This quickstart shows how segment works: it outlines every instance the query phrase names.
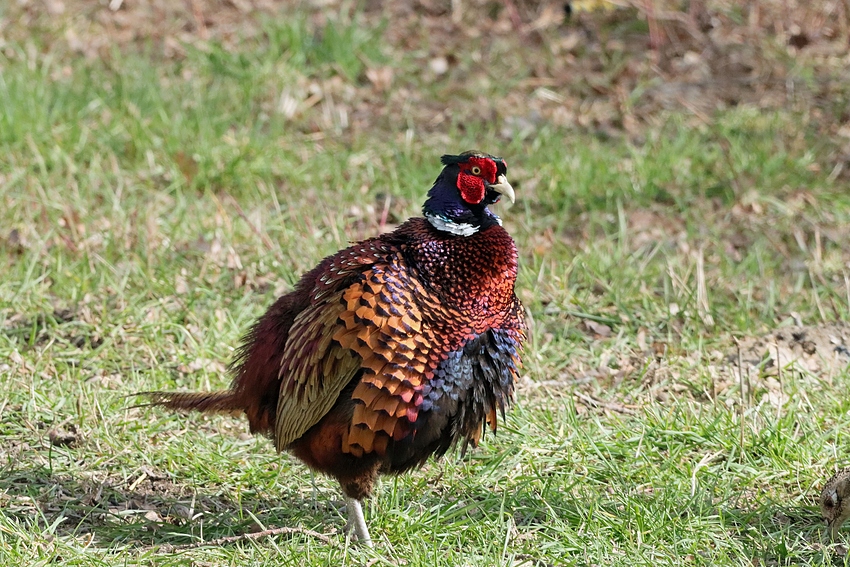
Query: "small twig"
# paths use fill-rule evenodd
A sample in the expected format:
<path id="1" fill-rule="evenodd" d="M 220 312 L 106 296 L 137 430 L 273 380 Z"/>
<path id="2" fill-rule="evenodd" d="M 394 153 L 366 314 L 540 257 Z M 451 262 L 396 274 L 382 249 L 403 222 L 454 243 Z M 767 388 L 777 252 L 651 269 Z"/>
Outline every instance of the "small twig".
<path id="1" fill-rule="evenodd" d="M 229 536 L 218 538 L 213 540 L 196 542 L 191 544 L 178 545 L 176 546 L 169 544 L 162 545 L 159 549 L 165 553 L 169 553 L 203 547 L 208 547 L 219 546 L 242 541 L 253 541 L 267 537 L 284 534 L 293 534 L 298 533 L 313 537 L 325 543 L 331 543 L 331 538 L 323 534 L 308 529 L 295 527 L 281 527 L 233 536 Z"/>
<path id="2" fill-rule="evenodd" d="M 598 400 L 592 397 L 577 391 L 573 391 L 574 394 L 580 403 L 590 408 L 595 408 L 599 407 L 628 415 L 635 415 L 636 411 L 631 407 L 617 403 Z"/>

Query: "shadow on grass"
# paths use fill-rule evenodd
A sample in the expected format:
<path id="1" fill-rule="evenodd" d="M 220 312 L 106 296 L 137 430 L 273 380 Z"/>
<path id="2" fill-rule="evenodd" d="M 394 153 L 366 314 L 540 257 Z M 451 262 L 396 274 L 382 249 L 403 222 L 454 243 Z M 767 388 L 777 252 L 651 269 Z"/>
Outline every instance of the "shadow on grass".
<path id="1" fill-rule="evenodd" d="M 268 495 L 242 491 L 237 501 L 214 494 L 216 488 L 192 487 L 176 484 L 164 476 L 148 475 L 140 481 L 113 479 L 98 481 L 81 478 L 65 473 L 55 474 L 44 468 L 27 470 L 6 467 L 0 473 L 0 509 L 7 517 L 24 525 L 37 526 L 43 534 L 78 537 L 91 535 L 98 546 L 114 545 L 137 547 L 177 546 L 280 527 L 306 528 L 323 533 L 341 532 L 344 522 L 336 505 L 343 507 L 338 495 L 320 493 L 315 500 L 294 488 L 280 486 L 278 494 Z"/>
<path id="2" fill-rule="evenodd" d="M 92 480 L 65 473 L 54 474 L 47 468 L 26 469 L 10 467 L 0 471 L 1 508 L 6 516 L 24 525 L 37 526 L 45 534 L 77 537 L 92 536 L 96 545 L 141 548 L 183 545 L 279 527 L 304 528 L 339 537 L 344 523 L 339 495 L 323 489 L 314 502 L 301 486 L 278 486 L 276 495 L 242 491 L 237 501 L 214 494 L 215 487 L 189 487 L 149 472 L 142 480 Z M 647 523 L 655 532 L 650 539 L 677 547 L 683 532 L 697 532 L 705 522 L 739 540 L 755 565 L 783 565 L 800 561 L 824 564 L 845 564 L 845 557 L 833 556 L 828 547 L 819 544 L 822 527 L 813 505 L 785 506 L 766 501 L 749 507 L 696 499 L 662 490 L 653 493 L 628 495 L 629 505 L 625 508 L 622 499 L 589 491 L 577 497 L 568 490 L 552 489 L 540 494 L 526 488 L 508 494 L 467 487 L 454 499 L 433 492 L 421 502 L 425 508 L 442 507 L 441 520 L 447 524 L 491 521 L 500 510 L 510 510 L 518 531 L 541 532 L 555 540 L 566 537 L 588 545 L 587 530 L 599 529 L 594 537 L 611 540 L 609 545 L 629 548 L 630 530 L 639 523 L 638 516 L 667 516 L 667 520 Z M 521 557 L 534 565 L 552 565 L 547 554 L 530 542 Z M 552 528 L 554 515 L 561 527 Z M 597 551 L 606 547 L 596 541 Z M 706 559 L 712 552 L 705 548 Z M 680 548 L 687 554 L 687 544 Z"/>

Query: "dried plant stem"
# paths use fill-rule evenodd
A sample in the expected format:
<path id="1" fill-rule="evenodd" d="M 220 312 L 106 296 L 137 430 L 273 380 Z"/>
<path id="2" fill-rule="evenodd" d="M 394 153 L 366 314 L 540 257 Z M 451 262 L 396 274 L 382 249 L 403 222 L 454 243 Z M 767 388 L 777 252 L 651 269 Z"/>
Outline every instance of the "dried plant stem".
<path id="1" fill-rule="evenodd" d="M 253 541 L 267 537 L 285 534 L 303 534 L 317 539 L 325 543 L 330 543 L 332 539 L 327 536 L 309 529 L 294 527 L 280 527 L 233 536 L 222 537 L 213 540 L 196 542 L 195 543 L 175 546 L 168 544 L 162 546 L 158 549 L 164 553 L 171 553 L 195 548 L 220 546 L 243 541 Z"/>
<path id="2" fill-rule="evenodd" d="M 740 400 L 740 437 L 739 441 L 740 449 L 740 456 L 743 461 L 744 454 L 745 432 L 745 415 L 747 404 L 748 392 L 745 392 L 745 384 L 744 380 L 742 358 L 739 339 L 735 338 L 734 339 L 736 346 L 739 378 Z"/>
<path id="3" fill-rule="evenodd" d="M 232 206 L 236 209 L 237 213 L 249 227 L 261 240 L 268 250 L 275 255 L 276 259 L 283 263 L 285 261 L 279 247 L 275 246 L 269 237 L 265 232 L 260 231 L 258 227 L 250 220 L 236 199 L 230 196 Z"/>
<path id="4" fill-rule="evenodd" d="M 649 29 L 650 41 L 650 48 L 654 50 L 658 49 L 664 42 L 664 37 L 661 31 L 655 12 L 654 0 L 644 0 L 644 9 L 646 16 Z"/>
<path id="5" fill-rule="evenodd" d="M 782 368 L 780 358 L 780 349 L 777 343 L 776 348 L 777 379 L 779 386 L 779 399 L 777 405 L 777 413 L 776 418 L 778 422 L 781 418 L 781 413 L 783 402 Z"/>
<path id="6" fill-rule="evenodd" d="M 698 313 L 704 324 L 708 327 L 714 327 L 714 320 L 712 316 L 708 296 L 704 264 L 704 250 L 701 245 L 697 251 L 696 264 L 697 274 L 697 307 Z"/>

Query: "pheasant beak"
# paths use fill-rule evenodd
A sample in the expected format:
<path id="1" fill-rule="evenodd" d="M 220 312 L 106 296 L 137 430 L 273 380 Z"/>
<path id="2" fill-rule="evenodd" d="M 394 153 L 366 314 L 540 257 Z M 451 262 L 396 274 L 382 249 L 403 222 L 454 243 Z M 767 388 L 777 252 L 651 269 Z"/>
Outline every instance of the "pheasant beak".
<path id="1" fill-rule="evenodd" d="M 505 175 L 503 174 L 498 176 L 496 184 L 489 185 L 489 188 L 505 196 L 512 204 L 515 203 L 515 194 L 514 190 L 510 184 L 507 180 Z"/>

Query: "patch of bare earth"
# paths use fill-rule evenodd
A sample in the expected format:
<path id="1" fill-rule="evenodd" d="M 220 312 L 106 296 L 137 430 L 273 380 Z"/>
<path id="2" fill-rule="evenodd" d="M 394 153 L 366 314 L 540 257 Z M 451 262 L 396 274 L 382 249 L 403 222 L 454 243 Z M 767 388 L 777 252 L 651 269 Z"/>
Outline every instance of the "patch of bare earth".
<path id="1" fill-rule="evenodd" d="M 814 326 L 798 325 L 780 328 L 760 337 L 748 337 L 738 340 L 734 347 L 730 347 L 718 364 L 709 365 L 707 369 L 716 376 L 715 384 L 719 393 L 725 392 L 739 384 L 743 372 L 745 394 L 748 386 L 754 391 L 758 389 L 764 389 L 764 400 L 775 406 L 783 404 L 788 400 L 789 392 L 782 387 L 783 374 L 786 380 L 795 374 L 800 383 L 814 387 L 830 387 L 836 374 L 846 371 L 850 365 L 850 326 L 842 323 Z"/>
<path id="2" fill-rule="evenodd" d="M 568 391 L 573 395 L 580 413 L 590 410 L 610 413 L 633 414 L 645 405 L 655 402 L 666 402 L 674 398 L 748 405 L 766 404 L 778 408 L 784 406 L 793 394 L 832 387 L 835 376 L 850 369 L 850 324 L 826 324 L 822 325 L 797 325 L 782 327 L 760 336 L 727 339 L 719 348 L 706 352 L 670 352 L 664 342 L 648 343 L 639 332 L 637 349 L 622 347 L 605 350 L 595 364 L 581 359 L 572 360 L 556 379 L 545 381 L 524 380 L 520 385 L 521 394 L 532 399 L 540 395 Z M 582 323 L 583 331 L 599 339 L 604 339 L 611 335 L 607 326 L 590 321 Z M 630 393 L 615 401 L 600 393 L 600 388 L 615 387 L 628 383 Z"/>

